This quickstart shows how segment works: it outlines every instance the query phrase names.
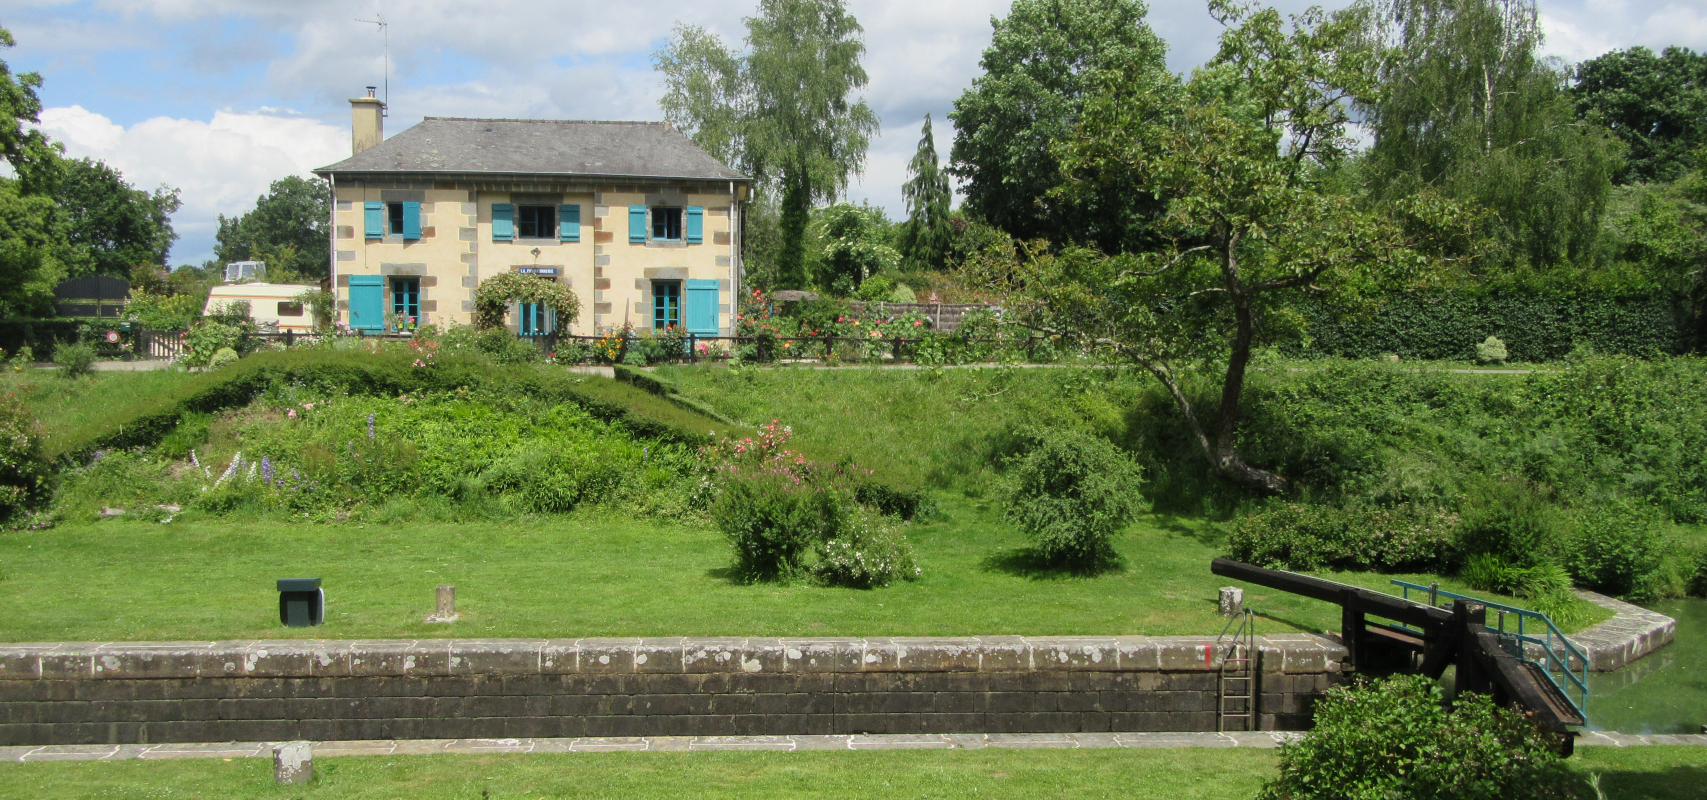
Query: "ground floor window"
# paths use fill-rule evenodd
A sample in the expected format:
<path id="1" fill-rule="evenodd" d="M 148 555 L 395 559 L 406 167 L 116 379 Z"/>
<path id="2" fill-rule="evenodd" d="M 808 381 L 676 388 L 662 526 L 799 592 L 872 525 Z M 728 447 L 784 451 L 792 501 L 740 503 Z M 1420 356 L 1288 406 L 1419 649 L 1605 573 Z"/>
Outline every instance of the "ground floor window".
<path id="1" fill-rule="evenodd" d="M 679 281 L 654 281 L 652 285 L 653 303 L 653 329 L 660 330 L 681 325 L 681 294 Z"/>
<path id="2" fill-rule="evenodd" d="M 420 317 L 419 278 L 392 278 L 392 313 L 396 318 L 395 327 L 399 329 L 414 329 L 418 323 Z"/>
<path id="3" fill-rule="evenodd" d="M 554 327 L 554 316 L 551 311 L 546 305 L 538 303 L 519 303 L 518 334 L 529 336 L 545 335 L 551 333 Z"/>

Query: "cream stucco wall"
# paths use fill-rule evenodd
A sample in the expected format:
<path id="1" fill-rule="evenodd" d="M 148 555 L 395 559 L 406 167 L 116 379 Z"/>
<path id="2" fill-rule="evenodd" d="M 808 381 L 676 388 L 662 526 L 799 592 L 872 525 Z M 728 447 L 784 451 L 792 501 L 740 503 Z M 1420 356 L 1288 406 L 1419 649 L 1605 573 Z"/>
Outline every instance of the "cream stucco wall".
<path id="1" fill-rule="evenodd" d="M 559 325 L 562 332 L 582 335 L 603 332 L 631 323 L 638 329 L 651 327 L 652 280 L 710 279 L 719 281 L 719 328 L 725 334 L 733 327 L 731 267 L 735 257 L 730 194 L 684 191 L 680 186 L 564 187 L 562 191 L 541 191 L 542 186 L 493 184 L 464 188 L 391 188 L 340 184 L 336 190 L 335 231 L 335 268 L 341 321 L 348 321 L 348 278 L 352 275 L 414 276 L 421 277 L 421 311 L 425 321 L 443 325 L 470 324 L 474 289 L 480 280 L 525 267 L 552 267 L 581 301 L 581 316 L 573 325 Z M 580 242 L 518 238 L 509 242 L 492 240 L 492 205 L 520 200 L 547 204 L 555 196 L 558 203 L 581 205 Z M 700 206 L 704 208 L 702 243 L 628 242 L 628 207 L 632 205 Z M 387 202 L 417 198 L 421 204 L 422 239 L 407 242 L 393 235 L 371 241 L 364 237 L 364 202 Z M 390 280 L 385 282 L 384 308 L 391 310 Z M 381 186 L 409 186 L 395 181 Z"/>

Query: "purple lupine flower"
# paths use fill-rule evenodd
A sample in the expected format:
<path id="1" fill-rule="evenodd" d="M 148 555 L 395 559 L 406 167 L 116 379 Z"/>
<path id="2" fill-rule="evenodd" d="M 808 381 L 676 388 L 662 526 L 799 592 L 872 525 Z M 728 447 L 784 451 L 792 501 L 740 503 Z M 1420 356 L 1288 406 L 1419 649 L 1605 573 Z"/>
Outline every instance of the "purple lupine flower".
<path id="1" fill-rule="evenodd" d="M 270 457 L 264 455 L 261 461 L 261 469 L 263 481 L 268 484 L 273 484 L 274 472 Z"/>
<path id="2" fill-rule="evenodd" d="M 368 415 L 367 426 L 367 434 L 370 441 L 374 439 L 375 435 L 375 413 L 371 413 Z"/>

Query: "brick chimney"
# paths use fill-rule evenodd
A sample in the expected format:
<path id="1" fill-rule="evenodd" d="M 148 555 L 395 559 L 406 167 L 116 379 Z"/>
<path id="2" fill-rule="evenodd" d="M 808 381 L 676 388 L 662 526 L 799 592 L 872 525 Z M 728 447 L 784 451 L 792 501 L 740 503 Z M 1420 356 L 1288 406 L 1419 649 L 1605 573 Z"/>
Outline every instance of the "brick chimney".
<path id="1" fill-rule="evenodd" d="M 352 98 L 352 155 L 358 154 L 379 144 L 383 139 L 382 112 L 385 104 L 375 96 L 376 86 L 367 86 L 367 97 Z"/>

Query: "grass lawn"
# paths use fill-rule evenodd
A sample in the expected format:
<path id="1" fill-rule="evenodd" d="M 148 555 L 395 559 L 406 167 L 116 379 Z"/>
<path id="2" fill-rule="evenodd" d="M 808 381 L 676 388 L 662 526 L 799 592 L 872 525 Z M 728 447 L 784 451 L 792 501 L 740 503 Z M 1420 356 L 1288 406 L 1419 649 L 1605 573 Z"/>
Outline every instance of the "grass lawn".
<path id="1" fill-rule="evenodd" d="M 731 551 L 715 530 L 595 515 L 474 524 L 299 525 L 281 521 L 182 520 L 166 524 L 115 520 L 0 536 L 0 641 L 346 638 L 673 636 L 888 636 L 1143 634 L 1214 634 L 1223 626 L 1215 608 L 1217 588 L 1229 582 L 1209 573 L 1209 560 L 1222 551 L 1213 525 L 1153 516 L 1117 538 L 1125 568 L 1090 578 L 1033 569 L 1023 555 L 1024 540 L 987 503 L 948 496 L 938 519 L 911 528 L 925 575 L 914 582 L 868 591 L 799 585 L 740 585 L 725 577 Z M 1246 603 L 1264 616 L 1258 632 L 1338 630 L 1338 607 L 1252 586 Z M 315 629 L 285 629 L 277 624 L 275 579 L 296 576 L 322 576 L 328 597 L 327 623 Z M 436 584 L 456 584 L 462 621 L 452 625 L 427 625 Z M 1375 588 L 1389 589 L 1385 575 L 1341 574 L 1328 576 Z"/>
<path id="2" fill-rule="evenodd" d="M 1277 763 L 1274 751 L 1204 749 L 900 751 L 771 753 L 763 752 L 634 753 L 316 758 L 316 780 L 306 788 L 275 786 L 267 759 L 0 764 L 0 796 L 71 798 L 291 798 L 492 800 L 583 797 L 737 797 L 741 798 L 854 797 L 932 798 L 999 797 L 1151 798 L 1170 800 L 1249 798 Z M 1569 762 L 1578 775 L 1600 774 L 1606 796 L 1620 800 L 1666 800 L 1696 798 L 1707 775 L 1707 747 L 1605 748 L 1586 748 Z"/>

